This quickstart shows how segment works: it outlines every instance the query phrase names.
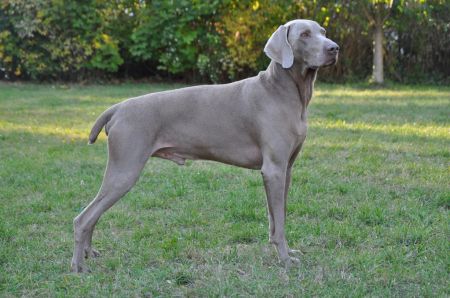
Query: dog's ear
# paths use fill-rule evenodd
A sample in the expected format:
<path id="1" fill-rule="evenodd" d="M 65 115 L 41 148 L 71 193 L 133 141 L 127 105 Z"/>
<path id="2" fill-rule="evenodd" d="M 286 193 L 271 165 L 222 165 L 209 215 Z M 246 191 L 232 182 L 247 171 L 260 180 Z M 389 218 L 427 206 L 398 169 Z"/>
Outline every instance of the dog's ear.
<path id="1" fill-rule="evenodd" d="M 288 41 L 288 29 L 286 26 L 282 25 L 274 32 L 266 44 L 264 50 L 265 53 L 269 58 L 282 65 L 283 68 L 289 68 L 293 65 L 294 59 L 293 51 Z"/>

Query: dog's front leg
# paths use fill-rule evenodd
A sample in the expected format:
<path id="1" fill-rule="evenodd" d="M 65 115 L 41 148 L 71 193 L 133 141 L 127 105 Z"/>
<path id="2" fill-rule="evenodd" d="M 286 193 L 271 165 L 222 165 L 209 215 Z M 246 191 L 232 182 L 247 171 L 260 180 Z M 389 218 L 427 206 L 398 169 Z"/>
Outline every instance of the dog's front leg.
<path id="1" fill-rule="evenodd" d="M 286 219 L 287 213 L 287 209 L 288 193 L 291 182 L 291 176 L 293 159 L 292 161 L 288 167 L 286 173 L 285 191 L 284 196 L 284 215 Z M 290 249 L 288 244 L 286 244 L 288 251 L 289 255 L 302 255 L 302 253 L 300 250 Z"/>
<path id="2" fill-rule="evenodd" d="M 300 261 L 294 257 L 290 257 L 284 230 L 286 213 L 285 208 L 285 193 L 287 190 L 286 180 L 287 176 L 286 167 L 270 162 L 271 163 L 264 163 L 262 169 L 262 174 L 266 191 L 269 219 L 269 240 L 275 247 L 278 253 L 279 258 L 287 268 L 291 266 L 293 262 L 297 263 Z"/>

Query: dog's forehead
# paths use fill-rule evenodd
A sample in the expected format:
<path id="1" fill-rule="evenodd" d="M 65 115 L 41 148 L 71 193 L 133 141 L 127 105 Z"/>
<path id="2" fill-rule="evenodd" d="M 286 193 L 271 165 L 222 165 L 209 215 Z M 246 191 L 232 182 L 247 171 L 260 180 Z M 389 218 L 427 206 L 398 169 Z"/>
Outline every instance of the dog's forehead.
<path id="1" fill-rule="evenodd" d="M 289 27 L 290 27 L 291 31 L 292 29 L 297 30 L 303 30 L 307 29 L 314 30 L 320 30 L 321 28 L 321 26 L 316 22 L 311 20 L 297 19 L 298 20 L 293 20 L 286 23 L 284 26 Z"/>

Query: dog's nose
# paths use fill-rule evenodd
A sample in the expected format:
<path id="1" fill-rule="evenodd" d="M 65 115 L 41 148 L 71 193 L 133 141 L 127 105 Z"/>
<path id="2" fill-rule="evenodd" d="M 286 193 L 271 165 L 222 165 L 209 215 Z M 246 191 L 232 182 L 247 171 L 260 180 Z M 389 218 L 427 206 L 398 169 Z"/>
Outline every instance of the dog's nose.
<path id="1" fill-rule="evenodd" d="M 328 46 L 327 50 L 330 54 L 334 54 L 338 53 L 339 49 L 339 46 L 337 44 L 333 43 L 333 44 Z"/>

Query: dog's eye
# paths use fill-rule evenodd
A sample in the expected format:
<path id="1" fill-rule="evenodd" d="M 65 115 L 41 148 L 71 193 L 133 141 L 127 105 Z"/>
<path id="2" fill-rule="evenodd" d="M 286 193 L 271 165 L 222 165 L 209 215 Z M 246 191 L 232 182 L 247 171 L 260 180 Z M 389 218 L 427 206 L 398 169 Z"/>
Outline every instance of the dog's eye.
<path id="1" fill-rule="evenodd" d="M 321 32 L 321 34 L 325 36 L 326 34 L 326 30 L 322 29 Z"/>
<path id="2" fill-rule="evenodd" d="M 311 36 L 311 32 L 309 30 L 307 31 L 302 32 L 300 36 L 303 38 L 309 38 Z"/>

